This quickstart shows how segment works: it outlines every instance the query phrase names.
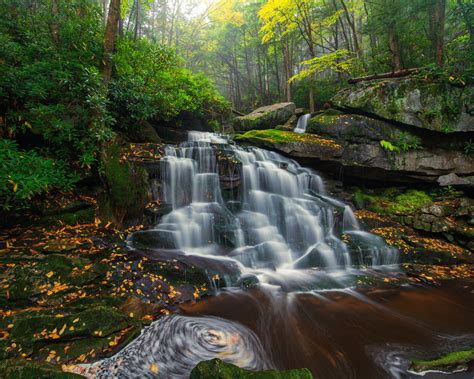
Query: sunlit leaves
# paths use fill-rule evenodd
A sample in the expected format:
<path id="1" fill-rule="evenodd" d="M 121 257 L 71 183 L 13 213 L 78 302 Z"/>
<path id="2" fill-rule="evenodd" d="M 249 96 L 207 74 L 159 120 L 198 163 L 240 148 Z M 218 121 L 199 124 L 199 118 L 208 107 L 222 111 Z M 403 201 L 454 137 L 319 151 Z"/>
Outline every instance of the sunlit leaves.
<path id="1" fill-rule="evenodd" d="M 354 59 L 348 50 L 344 49 L 339 49 L 332 53 L 330 53 L 320 56 L 301 62 L 304 67 L 304 69 L 290 79 L 290 82 L 296 80 L 300 80 L 315 74 L 320 73 L 326 70 L 331 70 L 335 72 L 348 72 L 352 66 Z"/>

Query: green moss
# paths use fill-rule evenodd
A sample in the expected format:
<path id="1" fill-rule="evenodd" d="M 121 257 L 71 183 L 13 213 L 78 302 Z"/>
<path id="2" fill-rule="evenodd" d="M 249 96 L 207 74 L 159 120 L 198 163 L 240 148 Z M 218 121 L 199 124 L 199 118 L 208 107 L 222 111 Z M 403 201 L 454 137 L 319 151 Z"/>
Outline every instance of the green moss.
<path id="1" fill-rule="evenodd" d="M 107 184 L 107 190 L 115 216 L 116 220 L 120 223 L 125 220 L 134 220 L 135 223 L 142 218 L 144 209 L 147 202 L 147 172 L 142 168 L 128 162 L 124 162 L 120 160 L 120 149 L 116 144 L 107 149 L 103 157 L 102 166 L 103 175 Z"/>
<path id="2" fill-rule="evenodd" d="M 416 371 L 423 371 L 436 369 L 440 369 L 454 367 L 461 365 L 464 365 L 474 360 L 474 348 L 470 348 L 472 349 L 449 353 L 438 358 L 431 360 L 414 360 L 412 364 L 412 369 Z"/>
<path id="3" fill-rule="evenodd" d="M 398 189 L 390 188 L 379 194 L 368 194 L 358 189 L 354 192 L 354 200 L 358 208 L 366 208 L 378 213 L 385 214 L 394 214 L 401 215 L 410 214 L 418 210 L 423 206 L 432 202 L 432 198 L 425 192 L 416 190 L 412 190 L 402 193 Z"/>
<path id="4" fill-rule="evenodd" d="M 0 362 L 0 377 L 15 379 L 68 379 L 83 378 L 82 376 L 71 373 L 67 373 L 62 371 L 60 366 L 46 363 L 42 363 L 20 359 L 11 359 Z"/>
<path id="5" fill-rule="evenodd" d="M 403 214 L 407 213 L 411 213 L 419 209 L 423 206 L 431 202 L 432 200 L 430 196 L 424 192 L 415 190 L 410 190 L 403 194 L 401 194 L 395 197 L 394 201 L 389 208 L 389 213 L 399 213 Z"/>
<path id="6" fill-rule="evenodd" d="M 255 372 L 244 370 L 232 364 L 226 363 L 218 359 L 212 359 L 214 360 L 200 362 L 191 372 L 190 379 L 312 379 L 313 377 L 311 373 L 308 369 L 300 369 L 280 372 L 275 370 L 270 370 Z"/>
<path id="7" fill-rule="evenodd" d="M 266 129 L 264 130 L 252 130 L 247 132 L 243 134 L 238 134 L 234 135 L 234 140 L 238 141 L 242 141 L 254 139 L 258 139 L 263 140 L 274 143 L 291 143 L 296 142 L 313 143 L 317 144 L 322 145 L 332 146 L 336 148 L 340 147 L 333 139 L 320 137 L 320 136 L 312 134 L 301 134 L 288 131 L 279 130 L 275 129 Z"/>

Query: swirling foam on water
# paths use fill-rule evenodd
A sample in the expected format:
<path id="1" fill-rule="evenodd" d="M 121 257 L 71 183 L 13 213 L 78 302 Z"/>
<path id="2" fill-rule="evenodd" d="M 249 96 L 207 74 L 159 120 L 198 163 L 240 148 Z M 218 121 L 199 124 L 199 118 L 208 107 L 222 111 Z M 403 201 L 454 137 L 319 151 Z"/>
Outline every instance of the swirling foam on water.
<path id="1" fill-rule="evenodd" d="M 191 368 L 201 361 L 218 358 L 246 369 L 259 370 L 268 368 L 273 366 L 256 335 L 243 325 L 216 317 L 189 317 L 177 315 L 171 315 L 163 318 L 151 324 L 148 328 L 144 329 L 140 336 L 123 350 L 113 357 L 95 363 L 87 367 L 82 374 L 89 378 L 188 378 Z"/>

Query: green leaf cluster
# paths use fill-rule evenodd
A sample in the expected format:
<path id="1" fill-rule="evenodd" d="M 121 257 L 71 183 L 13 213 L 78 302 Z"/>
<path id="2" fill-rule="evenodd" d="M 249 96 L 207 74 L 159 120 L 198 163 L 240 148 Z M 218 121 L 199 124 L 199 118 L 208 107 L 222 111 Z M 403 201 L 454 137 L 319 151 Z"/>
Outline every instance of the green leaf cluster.
<path id="1" fill-rule="evenodd" d="M 39 155 L 34 151 L 25 152 L 18 149 L 18 144 L 13 140 L 1 139 L 0 144 L 0 210 L 6 211 L 14 209 L 24 209 L 29 207 L 29 203 L 33 196 L 38 195 L 53 189 L 70 190 L 78 179 L 77 175 L 72 174 L 68 171 L 64 162 L 45 158 Z"/>

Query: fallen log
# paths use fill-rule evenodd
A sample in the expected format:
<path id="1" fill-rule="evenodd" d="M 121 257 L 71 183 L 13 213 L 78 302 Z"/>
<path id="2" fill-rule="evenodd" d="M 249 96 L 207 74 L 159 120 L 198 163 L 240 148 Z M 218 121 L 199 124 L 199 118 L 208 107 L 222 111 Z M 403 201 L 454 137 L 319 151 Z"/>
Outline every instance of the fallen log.
<path id="1" fill-rule="evenodd" d="M 232 108 L 231 111 L 233 113 L 239 116 L 245 116 L 245 114 L 237 110 Z"/>
<path id="2" fill-rule="evenodd" d="M 419 68 L 412 68 L 408 69 L 405 69 L 397 71 L 379 74 L 376 74 L 362 77 L 352 78 L 348 80 L 349 85 L 350 84 L 354 84 L 359 82 L 380 79 L 391 78 L 395 78 L 407 76 L 417 73 L 419 73 Z"/>

